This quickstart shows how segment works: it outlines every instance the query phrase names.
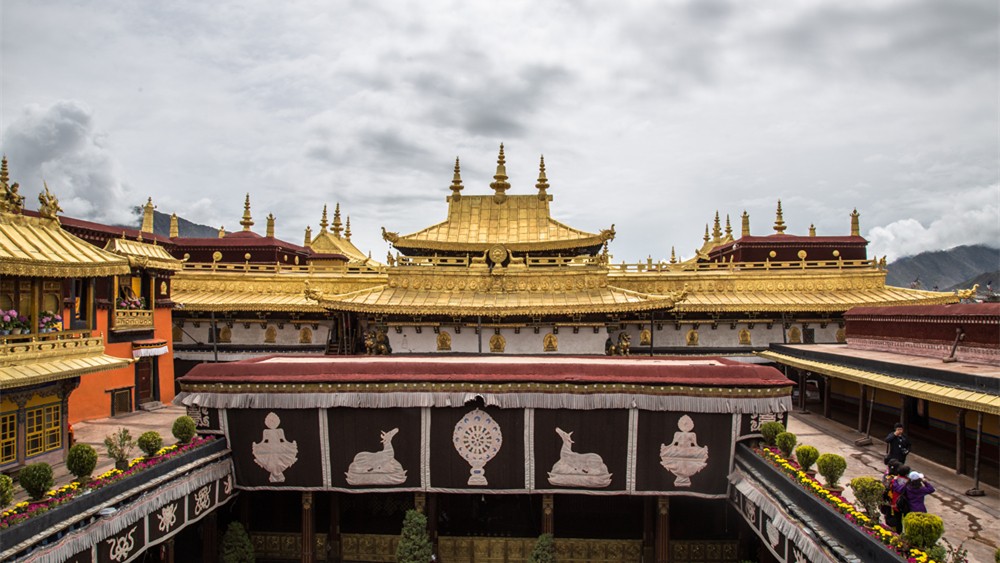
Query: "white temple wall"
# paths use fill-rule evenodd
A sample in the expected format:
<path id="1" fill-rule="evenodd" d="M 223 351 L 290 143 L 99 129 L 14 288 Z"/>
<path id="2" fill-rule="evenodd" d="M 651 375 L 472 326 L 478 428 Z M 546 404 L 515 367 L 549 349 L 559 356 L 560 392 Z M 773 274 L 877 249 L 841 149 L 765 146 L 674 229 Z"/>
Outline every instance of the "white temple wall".
<path id="1" fill-rule="evenodd" d="M 309 337 L 309 344 L 326 344 L 331 327 L 329 323 L 299 323 L 299 329 L 292 322 L 285 322 L 282 328 L 278 328 L 278 323 L 272 323 L 262 326 L 258 323 L 251 323 L 248 328 L 239 322 L 234 322 L 232 327 L 228 329 L 229 333 L 229 338 L 228 342 L 221 338 L 219 344 L 252 345 L 292 345 L 307 344 L 303 339 L 303 329 L 308 329 Z M 182 330 L 179 334 L 180 340 L 174 339 L 173 344 L 210 344 L 211 340 L 209 336 L 212 325 L 211 321 L 199 321 L 198 327 L 192 322 L 188 321 L 183 324 Z M 274 342 L 268 342 L 267 337 L 270 327 L 274 328 Z M 227 326 L 225 322 L 217 322 L 217 326 L 221 334 Z M 175 325 L 174 334 L 178 335 Z"/>
<path id="2" fill-rule="evenodd" d="M 592 327 L 581 327 L 575 335 L 572 328 L 560 327 L 558 334 L 554 334 L 552 326 L 540 328 L 537 335 L 532 327 L 522 328 L 517 332 L 512 328 L 501 328 L 499 334 L 504 340 L 504 354 L 565 354 L 582 355 L 603 354 L 607 332 L 602 328 L 595 334 Z M 455 332 L 454 327 L 442 326 L 436 334 L 432 327 L 421 327 L 421 332 L 417 332 L 416 327 L 403 327 L 399 333 L 395 327 L 389 327 L 388 334 L 393 353 L 438 353 L 438 340 L 440 332 L 446 332 L 451 338 L 451 350 L 441 353 L 477 353 L 479 349 L 479 339 L 474 327 L 462 327 L 460 334 Z M 496 333 L 495 329 L 484 327 L 482 331 L 482 353 L 490 353 L 490 341 Z M 545 336 L 551 333 L 556 338 L 557 348 L 555 352 L 545 352 Z"/>

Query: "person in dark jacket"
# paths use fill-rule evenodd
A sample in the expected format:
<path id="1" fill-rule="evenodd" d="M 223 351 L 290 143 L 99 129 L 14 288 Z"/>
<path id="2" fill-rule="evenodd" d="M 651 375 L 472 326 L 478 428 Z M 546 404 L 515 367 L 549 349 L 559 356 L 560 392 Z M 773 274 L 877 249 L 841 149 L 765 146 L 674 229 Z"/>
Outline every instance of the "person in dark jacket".
<path id="1" fill-rule="evenodd" d="M 906 458 L 910 450 L 911 445 L 910 441 L 905 435 L 903 431 L 903 425 L 900 423 L 896 423 L 893 432 L 888 435 L 885 440 L 887 444 L 887 459 L 893 459 L 897 460 L 901 463 L 905 463 Z"/>
<path id="2" fill-rule="evenodd" d="M 903 465 L 899 465 L 894 473 L 889 476 L 887 487 L 887 491 L 889 503 L 884 513 L 886 524 L 891 527 L 898 533 L 902 533 L 902 517 L 908 510 L 907 500 L 905 496 L 905 491 L 908 480 L 907 476 L 911 471 L 909 466 Z"/>
<path id="3" fill-rule="evenodd" d="M 913 471 L 908 474 L 908 481 L 906 485 L 903 489 L 903 493 L 906 497 L 908 502 L 908 512 L 926 512 L 925 499 L 927 495 L 935 492 L 935 488 L 926 479 L 923 474 Z"/>

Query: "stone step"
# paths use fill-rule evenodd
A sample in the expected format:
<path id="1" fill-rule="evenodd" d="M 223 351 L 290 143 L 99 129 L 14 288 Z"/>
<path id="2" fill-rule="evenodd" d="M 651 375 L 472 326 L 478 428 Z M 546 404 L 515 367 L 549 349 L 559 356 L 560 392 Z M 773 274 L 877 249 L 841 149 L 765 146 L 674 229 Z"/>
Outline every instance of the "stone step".
<path id="1" fill-rule="evenodd" d="M 139 406 L 140 410 L 146 411 L 150 411 L 150 412 L 166 408 L 166 405 L 159 401 L 154 401 L 150 402 L 144 403 Z"/>

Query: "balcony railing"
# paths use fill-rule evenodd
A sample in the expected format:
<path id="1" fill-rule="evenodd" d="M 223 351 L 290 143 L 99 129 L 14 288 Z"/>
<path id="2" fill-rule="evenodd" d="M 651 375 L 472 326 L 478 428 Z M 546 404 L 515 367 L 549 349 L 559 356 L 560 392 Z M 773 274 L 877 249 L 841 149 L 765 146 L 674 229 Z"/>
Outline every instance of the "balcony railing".
<path id="1" fill-rule="evenodd" d="M 152 330 L 154 327 L 154 315 L 152 310 L 134 309 L 115 309 L 113 312 L 111 330 L 118 332 L 145 330 Z"/>
<path id="2" fill-rule="evenodd" d="M 96 355 L 103 353 L 104 347 L 104 339 L 100 336 L 92 336 L 91 330 L 76 330 L 45 333 L 38 333 L 22 335 L 12 335 L 0 337 L 0 366 L 4 366 L 30 363 L 45 360 Z"/>

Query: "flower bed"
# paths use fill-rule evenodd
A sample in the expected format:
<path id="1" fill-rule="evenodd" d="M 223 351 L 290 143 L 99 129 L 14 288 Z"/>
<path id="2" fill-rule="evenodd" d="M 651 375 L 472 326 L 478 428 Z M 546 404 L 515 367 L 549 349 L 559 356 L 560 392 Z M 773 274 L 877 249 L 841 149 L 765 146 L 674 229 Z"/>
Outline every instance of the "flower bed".
<path id="1" fill-rule="evenodd" d="M 38 501 L 23 501 L 0 513 L 0 530 L 5 530 L 41 516 L 59 506 L 106 488 L 130 477 L 158 466 L 166 467 L 180 464 L 171 462 L 187 453 L 204 445 L 218 441 L 209 436 L 207 437 L 195 437 L 190 443 L 180 446 L 175 445 L 163 448 L 157 452 L 157 456 L 149 459 L 141 457 L 132 460 L 127 470 L 112 469 L 96 477 L 86 484 L 71 483 L 47 492 L 46 497 Z M 99 495 L 93 500 L 100 502 L 105 495 Z"/>
<path id="2" fill-rule="evenodd" d="M 781 453 L 770 447 L 764 447 L 754 451 L 814 496 L 826 503 L 867 534 L 876 539 L 898 554 L 909 563 L 945 563 L 931 558 L 929 554 L 920 549 L 910 548 L 897 533 L 874 522 L 865 514 L 839 494 L 826 488 L 813 477 L 804 472 L 796 462 L 784 458 Z"/>

